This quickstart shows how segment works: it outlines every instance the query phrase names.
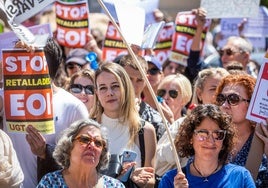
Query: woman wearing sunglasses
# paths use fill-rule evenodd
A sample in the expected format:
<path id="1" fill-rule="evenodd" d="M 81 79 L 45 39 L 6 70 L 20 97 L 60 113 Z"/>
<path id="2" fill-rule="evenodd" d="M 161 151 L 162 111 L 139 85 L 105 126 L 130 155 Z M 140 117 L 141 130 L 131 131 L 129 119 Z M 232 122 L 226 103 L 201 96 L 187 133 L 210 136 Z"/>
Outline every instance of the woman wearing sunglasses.
<path id="1" fill-rule="evenodd" d="M 115 188 L 124 186 L 119 180 L 103 175 L 99 173 L 101 169 L 107 166 L 108 162 L 108 143 L 107 139 L 106 130 L 102 127 L 96 122 L 90 119 L 85 119 L 74 122 L 69 128 L 65 129 L 63 133 L 56 146 L 53 156 L 57 162 L 62 168 L 62 170 L 55 171 L 47 174 L 42 178 L 37 187 L 39 188 L 58 187 L 113 187 Z"/>
<path id="2" fill-rule="evenodd" d="M 252 122 L 246 119 L 246 115 L 248 110 L 250 100 L 252 96 L 255 87 L 256 79 L 249 75 L 245 74 L 237 74 L 235 75 L 230 75 L 224 78 L 220 83 L 217 88 L 216 93 L 216 104 L 220 106 L 221 110 L 232 116 L 232 120 L 234 125 L 237 130 L 238 136 L 238 141 L 234 147 L 231 157 L 231 163 L 237 164 L 245 167 L 246 162 L 248 158 L 249 152 L 254 134 L 256 125 Z M 262 162 L 260 166 L 258 176 L 256 182 L 256 187 L 268 187 L 268 168 L 267 159 L 268 153 L 265 153 L 263 156 Z M 266 137 L 268 136 L 267 131 L 268 133 L 267 127 L 263 127 Z M 268 145 L 267 140 L 263 145 Z"/>
<path id="3" fill-rule="evenodd" d="M 89 113 L 91 109 L 92 109 L 94 96 L 94 72 L 91 70 L 85 69 L 78 72 L 77 72 L 70 77 L 70 81 L 66 84 L 66 90 L 68 91 L 80 100 L 85 104 L 88 110 Z"/>
<path id="4" fill-rule="evenodd" d="M 132 83 L 127 73 L 122 66 L 115 63 L 110 63 L 110 62 L 101 65 L 95 73 L 95 84 L 96 96 L 94 99 L 94 103 L 93 108 L 90 114 L 90 117 L 96 119 L 103 126 L 108 129 L 108 137 L 110 145 L 109 150 L 111 154 L 116 154 L 121 153 L 125 150 L 131 150 L 137 153 L 137 156 L 134 163 L 123 167 L 122 175 L 123 174 L 136 163 L 135 169 L 130 177 L 131 180 L 140 187 L 153 187 L 155 182 L 154 173 L 156 141 L 156 135 L 155 130 L 152 124 L 145 122 L 143 129 L 144 143 L 143 147 L 140 142 L 138 133 L 141 128 L 141 120 L 135 104 L 135 95 Z M 141 152 L 143 148 L 145 151 L 145 155 L 142 159 Z"/>
<path id="5" fill-rule="evenodd" d="M 158 86 L 157 93 L 158 98 L 162 98 L 161 102 L 161 106 L 165 116 L 169 123 L 173 123 L 175 120 L 179 119 L 182 115 L 182 111 L 185 106 L 191 99 L 192 93 L 192 89 L 190 81 L 183 75 L 181 74 L 177 74 L 175 75 L 171 75 L 167 76 L 162 80 Z"/>
<path id="6" fill-rule="evenodd" d="M 254 182 L 249 171 L 243 167 L 233 164 L 227 163 L 228 155 L 232 150 L 234 143 L 234 139 L 235 135 L 234 128 L 231 124 L 231 120 L 230 116 L 220 111 L 218 106 L 211 104 L 206 104 L 202 105 L 199 105 L 185 118 L 180 127 L 174 143 L 180 157 L 191 157 L 186 166 L 182 168 L 182 172 L 177 172 L 177 168 L 167 172 L 162 178 L 159 185 L 159 188 L 181 188 L 190 187 L 194 188 L 223 187 L 236 187 L 253 188 L 255 187 Z"/>
<path id="7" fill-rule="evenodd" d="M 172 125 L 170 126 L 169 130 L 173 139 L 174 139 L 180 125 L 184 118 L 182 114 L 183 109 L 187 103 L 191 100 L 192 93 L 192 89 L 190 81 L 186 77 L 181 74 L 175 75 L 170 75 L 164 78 L 159 85 L 157 92 L 157 96 L 163 98 L 163 102 L 161 103 L 161 107 L 166 118 Z M 157 145 L 156 168 L 156 174 L 161 177 L 166 171 L 172 169 L 176 166 L 176 162 L 173 156 L 171 149 L 170 143 L 167 132 L 165 132 L 158 142 Z M 183 166 L 186 164 L 187 158 L 180 158 L 181 166 Z"/>

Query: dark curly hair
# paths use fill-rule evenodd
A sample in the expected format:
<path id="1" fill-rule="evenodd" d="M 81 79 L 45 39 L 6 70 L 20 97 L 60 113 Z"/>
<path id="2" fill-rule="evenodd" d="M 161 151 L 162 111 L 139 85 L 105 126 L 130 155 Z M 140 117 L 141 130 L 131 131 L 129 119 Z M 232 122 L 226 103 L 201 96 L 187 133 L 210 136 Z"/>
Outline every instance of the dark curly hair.
<path id="1" fill-rule="evenodd" d="M 232 150 L 234 145 L 235 132 L 234 127 L 231 122 L 231 117 L 225 113 L 220 110 L 219 107 L 213 104 L 203 104 L 197 106 L 185 119 L 182 123 L 179 129 L 174 142 L 175 146 L 180 157 L 189 157 L 194 156 L 195 152 L 191 142 L 195 129 L 199 126 L 204 119 L 208 118 L 216 122 L 220 129 L 226 130 L 226 135 L 222 145 L 222 149 L 219 154 L 219 161 L 223 163 L 227 162 L 228 157 Z"/>

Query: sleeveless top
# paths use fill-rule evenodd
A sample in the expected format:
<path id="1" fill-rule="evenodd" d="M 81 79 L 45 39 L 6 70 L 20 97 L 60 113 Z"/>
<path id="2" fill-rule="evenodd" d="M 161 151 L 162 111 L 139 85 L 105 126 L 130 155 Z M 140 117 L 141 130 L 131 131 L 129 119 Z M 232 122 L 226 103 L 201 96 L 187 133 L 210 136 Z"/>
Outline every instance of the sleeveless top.
<path id="1" fill-rule="evenodd" d="M 119 122 L 119 119 L 114 119 L 110 118 L 103 113 L 101 119 L 101 125 L 105 127 L 108 131 L 108 133 L 107 138 L 108 136 L 109 152 L 112 154 L 122 154 L 124 150 L 130 150 L 136 152 L 137 154 L 136 160 L 135 160 L 137 164 L 137 168 L 141 166 L 141 153 L 139 148 L 135 143 L 131 146 L 128 146 L 128 144 L 130 137 L 129 132 L 129 128 L 128 123 L 123 123 L 123 124 Z"/>

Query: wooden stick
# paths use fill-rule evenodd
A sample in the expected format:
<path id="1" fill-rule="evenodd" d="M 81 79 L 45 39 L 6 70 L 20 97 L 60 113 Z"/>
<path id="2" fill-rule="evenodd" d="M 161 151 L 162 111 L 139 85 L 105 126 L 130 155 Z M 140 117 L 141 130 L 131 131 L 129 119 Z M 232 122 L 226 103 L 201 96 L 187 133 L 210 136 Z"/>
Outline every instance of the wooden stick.
<path id="1" fill-rule="evenodd" d="M 174 143 L 171 136 L 167 122 L 167 121 L 159 104 L 152 88 L 142 67 L 132 49 L 128 43 L 127 42 L 119 27 L 111 15 L 109 11 L 106 7 L 102 1 L 103 0 L 98 0 L 99 3 L 110 19 L 112 23 L 117 30 L 121 36 L 124 42 L 125 43 L 130 54 L 134 60 L 134 62 L 138 68 L 142 75 L 151 94 L 156 105 L 157 109 L 161 116 L 163 120 L 168 136 L 173 151 L 173 155 L 175 159 L 177 167 L 177 169 L 180 173 L 182 171 L 181 168 L 180 163 L 176 150 Z"/>

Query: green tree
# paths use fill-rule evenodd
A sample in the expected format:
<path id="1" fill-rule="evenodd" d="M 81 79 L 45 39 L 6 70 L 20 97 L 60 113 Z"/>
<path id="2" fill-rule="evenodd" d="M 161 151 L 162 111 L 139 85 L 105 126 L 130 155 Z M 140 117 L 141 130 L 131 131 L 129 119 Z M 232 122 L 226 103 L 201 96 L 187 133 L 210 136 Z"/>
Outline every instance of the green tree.
<path id="1" fill-rule="evenodd" d="M 268 8 L 268 0 L 261 0 L 260 5 L 262 5 Z"/>

